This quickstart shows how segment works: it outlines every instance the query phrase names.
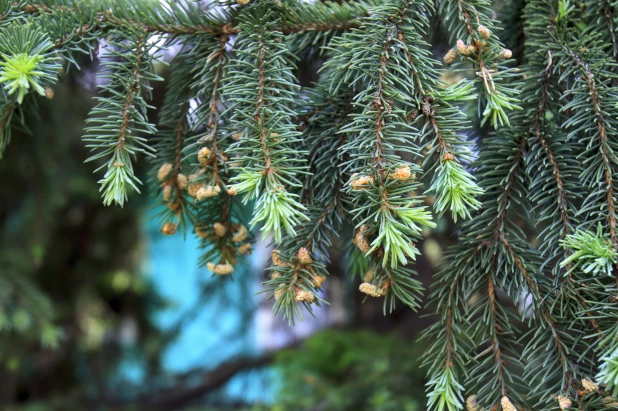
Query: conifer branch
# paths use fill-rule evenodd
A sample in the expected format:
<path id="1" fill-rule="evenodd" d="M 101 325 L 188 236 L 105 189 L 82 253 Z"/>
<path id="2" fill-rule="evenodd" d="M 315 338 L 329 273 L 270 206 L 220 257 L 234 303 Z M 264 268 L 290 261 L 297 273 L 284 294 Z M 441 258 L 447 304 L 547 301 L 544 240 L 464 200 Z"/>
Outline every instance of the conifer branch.
<path id="1" fill-rule="evenodd" d="M 461 325 L 468 325 L 473 332 L 470 349 L 475 350 L 488 344 L 487 348 L 477 355 L 469 354 L 473 359 L 474 366 L 466 365 L 459 368 L 470 370 L 469 383 L 465 390 L 476 395 L 478 403 L 490 408 L 500 402 L 503 397 L 521 400 L 522 378 L 506 367 L 520 367 L 519 360 L 515 355 L 517 343 L 513 336 L 512 323 L 508 320 L 513 316 L 496 299 L 496 280 L 512 299 L 526 291 L 518 279 L 524 277 L 516 267 L 510 272 L 502 244 L 513 230 L 506 222 L 506 216 L 517 195 L 521 195 L 520 176 L 525 169 L 523 163 L 526 147 L 526 137 L 522 135 L 511 139 L 495 136 L 487 138 L 481 146 L 481 156 L 477 161 L 480 165 L 478 173 L 480 185 L 486 190 L 480 197 L 483 203 L 477 217 L 464 223 L 462 229 L 463 233 L 475 233 L 464 236 L 451 256 L 453 260 L 438 275 L 431 297 L 436 307 L 441 308 L 441 297 L 453 286 L 452 279 L 461 276 L 461 284 L 472 284 L 466 288 L 481 291 L 483 295 L 474 306 L 469 309 L 467 299 L 462 294 L 452 308 Z M 439 403 L 450 404 L 449 410 L 457 409 L 458 398 L 463 394 L 462 375 L 453 370 L 449 377 L 453 380 L 447 385 L 438 385 L 442 371 L 433 366 L 429 368 L 430 381 L 435 381 L 430 386 L 430 406 L 437 407 Z M 438 338 L 440 345 L 445 344 L 443 335 L 451 336 L 452 317 L 442 318 L 435 329 L 431 329 L 424 333 L 424 339 Z M 437 350 L 427 350 L 425 364 L 447 363 L 450 354 Z M 495 162 L 489 160 L 484 154 L 492 151 L 490 147 L 500 147 L 504 157 L 495 160 L 495 150 L 491 155 Z M 464 337 L 457 335 L 458 342 L 468 348 Z M 465 251 L 479 250 L 466 257 Z"/>
<path id="2" fill-rule="evenodd" d="M 2 36 L 0 36 L 0 85 L 2 89 L 0 93 L 0 158 L 10 139 L 11 134 L 10 125 L 14 111 L 25 103 L 26 96 L 32 91 L 40 95 L 46 95 L 46 88 L 55 83 L 60 68 L 59 59 L 48 36 L 30 22 L 22 24 L 8 22 L 6 26 L 2 28 Z"/>
<path id="3" fill-rule="evenodd" d="M 558 208 L 562 225 L 560 232 L 560 237 L 563 238 L 571 232 L 571 225 L 570 221 L 571 217 L 567 203 L 567 196 L 565 188 L 565 183 L 563 179 L 564 174 L 545 135 L 541 123 L 543 118 L 548 108 L 549 89 L 553 70 L 553 63 L 551 57 L 551 52 L 548 56 L 549 62 L 542 73 L 540 81 L 540 95 L 536 107 L 532 123 L 529 129 L 541 146 L 553 175 L 555 183 Z"/>
<path id="4" fill-rule="evenodd" d="M 448 102 L 451 101 L 460 102 L 477 97 L 472 92 L 473 84 L 461 82 L 442 90 L 434 92 L 432 97 L 423 97 L 422 112 L 426 122 L 421 131 L 421 135 L 431 148 L 427 153 L 423 165 L 427 169 L 434 169 L 432 184 L 428 191 L 434 192 L 437 196 L 434 208 L 440 216 L 451 209 L 453 218 L 456 222 L 458 217 L 469 218 L 471 211 L 479 208 L 480 204 L 477 198 L 483 191 L 476 183 L 474 178 L 464 167 L 471 162 L 472 158 L 470 144 L 463 136 L 459 135 L 468 125 L 462 112 Z"/>
<path id="5" fill-rule="evenodd" d="M 220 22 L 214 15 L 204 14 L 197 6 L 187 5 L 182 6 L 169 1 L 163 3 L 166 7 L 152 4 L 153 8 L 160 12 L 158 18 L 153 18 L 151 22 L 127 18 L 123 13 L 115 14 L 114 6 L 122 8 L 122 3 L 118 1 L 112 1 L 109 7 L 102 7 L 94 19 L 97 28 L 131 26 L 147 33 L 153 33 L 173 35 L 232 35 L 239 34 L 241 29 L 225 22 Z M 367 13 L 367 3 L 361 2 L 357 5 L 342 7 L 335 3 L 327 4 L 320 3 L 312 6 L 298 6 L 293 9 L 293 13 L 285 24 L 269 29 L 280 32 L 285 35 L 307 32 L 331 32 L 346 31 L 359 25 L 357 19 Z M 79 13 L 83 6 L 49 5 L 37 3 L 23 5 L 22 10 L 27 13 L 35 15 L 43 13 Z M 190 15 L 196 12 L 200 18 L 199 23 L 178 21 L 178 17 L 184 15 Z M 315 15 L 338 16 L 327 21 L 310 18 Z M 94 28 L 88 25 L 89 30 Z"/>
<path id="6" fill-rule="evenodd" d="M 618 37 L 616 33 L 616 25 L 618 21 L 618 6 L 614 1 L 608 0 L 604 0 L 594 1 L 588 0 L 583 3 L 585 21 L 588 23 L 584 29 L 583 36 L 587 36 L 589 31 L 591 36 L 598 36 L 602 38 L 606 52 L 610 53 L 615 59 L 618 58 Z"/>
<path id="7" fill-rule="evenodd" d="M 511 58 L 512 52 L 506 49 L 493 32 L 494 22 L 487 16 L 491 14 L 489 8 L 490 2 L 483 0 L 440 0 L 437 5 L 450 32 L 451 41 L 458 43 L 445 57 L 445 61 L 448 65 L 454 62 L 459 53 L 462 57 L 462 61 L 469 61 L 473 63 L 480 87 L 479 111 L 483 116 L 481 125 L 489 120 L 494 129 L 504 124 L 509 125 L 509 120 L 505 110 L 520 110 L 516 96 L 518 91 L 504 83 L 509 74 L 509 70 L 503 65 L 504 61 Z"/>
<path id="8" fill-rule="evenodd" d="M 239 142 L 234 146 L 232 152 L 239 154 L 245 164 L 238 168 L 242 172 L 231 179 L 236 183 L 231 190 L 239 194 L 244 194 L 243 203 L 256 198 L 252 226 L 264 221 L 261 231 L 264 238 L 272 231 L 277 243 L 281 243 L 283 230 L 289 235 L 295 235 L 294 227 L 307 218 L 303 212 L 306 208 L 295 199 L 299 196 L 289 190 L 302 185 L 296 175 L 303 170 L 304 152 L 295 153 L 296 159 L 289 157 L 291 145 L 296 142 L 300 133 L 293 129 L 291 105 L 294 101 L 298 88 L 292 75 L 289 51 L 281 39 L 281 34 L 273 31 L 272 13 L 255 10 L 244 15 L 240 26 L 246 31 L 238 37 L 237 51 L 240 57 L 234 63 L 230 73 L 235 77 L 228 83 L 227 92 L 236 109 L 231 119 L 237 129 L 244 130 Z M 246 66 L 256 68 L 247 74 Z"/>
<path id="9" fill-rule="evenodd" d="M 150 71 L 152 56 L 148 55 L 147 34 L 142 32 L 134 32 L 132 37 L 126 41 L 116 40 L 110 43 L 109 54 L 103 61 L 105 68 L 103 76 L 110 78 L 110 83 L 100 87 L 106 95 L 97 98 L 99 104 L 91 111 L 88 123 L 95 124 L 87 128 L 83 139 L 94 153 L 87 161 L 107 159 L 106 163 L 100 167 L 96 171 L 106 168 L 106 175 L 99 181 L 103 194 L 104 204 L 108 205 L 114 202 L 122 206 L 128 198 L 128 192 L 132 189 L 139 192 L 137 185 L 141 183 L 134 173 L 131 157 L 139 153 L 154 156 L 154 150 L 148 146 L 145 138 L 135 134 L 139 133 L 154 134 L 155 128 L 146 118 L 147 106 L 143 94 L 148 95 L 150 88 L 147 82 L 160 79 Z M 114 57 L 122 59 L 114 62 Z"/>
<path id="10" fill-rule="evenodd" d="M 561 393 L 565 393 L 577 373 L 577 365 L 575 365 L 569 356 L 568 349 L 561 336 L 562 331 L 551 314 L 550 309 L 545 302 L 545 298 L 541 295 L 538 285 L 536 281 L 528 270 L 522 258 L 514 247 L 506 240 L 501 240 L 508 254 L 512 259 L 519 272 L 523 275 L 530 293 L 534 299 L 536 306 L 535 308 L 540 311 L 540 318 L 543 326 L 549 329 L 553 343 L 552 349 L 557 356 L 558 362 L 562 367 L 562 372 L 560 373 Z M 538 376 L 539 369 L 535 368 L 529 374 L 531 377 Z M 547 374 L 556 370 L 547 370 L 545 374 Z M 528 349 L 533 349 L 534 345 L 530 344 Z M 547 341 L 546 337 L 541 341 Z M 541 334 L 538 330 L 536 334 Z"/>
<path id="11" fill-rule="evenodd" d="M 228 48 L 229 35 L 222 34 L 212 37 L 211 41 L 197 44 L 194 50 L 195 62 L 188 65 L 194 80 L 191 85 L 197 106 L 191 115 L 191 127 L 192 136 L 184 151 L 188 158 L 196 159 L 192 173 L 189 177 L 188 194 L 195 198 L 193 206 L 195 213 L 194 221 L 195 231 L 201 242 L 200 247 L 205 251 L 200 257 L 199 264 L 205 266 L 215 275 L 227 275 L 232 274 L 236 265 L 247 255 L 251 254 L 252 235 L 247 229 L 238 201 L 226 191 L 230 177 L 228 167 L 233 164 L 227 154 L 230 147 L 239 137 L 239 132 L 222 127 L 223 120 L 229 120 L 225 113 L 229 103 L 223 96 L 223 78 L 228 74 L 230 59 Z"/>
<path id="12" fill-rule="evenodd" d="M 466 219 L 458 228 L 459 240 L 435 278 L 430 297 L 437 321 L 423 333 L 428 348 L 422 364 L 428 368 L 428 408 L 432 411 L 554 409 L 602 410 L 618 392 L 618 309 L 618 241 L 616 205 L 618 170 L 616 67 L 618 10 L 614 1 L 532 0 L 496 3 L 487 0 L 373 0 L 311 3 L 298 0 L 224 0 L 212 3 L 161 1 L 142 7 L 141 0 L 107 0 L 93 3 L 64 0 L 3 2 L 0 6 L 0 149 L 6 145 L 16 114 L 23 121 L 36 109 L 35 94 L 51 96 L 62 63 L 79 70 L 80 56 L 102 58 L 101 89 L 84 139 L 107 172 L 101 183 L 105 203 L 126 201 L 128 192 L 140 184 L 134 166 L 136 153 L 154 154 L 145 135 L 156 133 L 146 116 L 149 82 L 157 79 L 152 66 L 156 39 L 181 50 L 173 62 L 154 144 L 158 157 L 152 161 L 166 235 L 191 222 L 204 250 L 200 260 L 214 275 L 230 275 L 252 246 L 251 228 L 262 223 L 263 238 L 273 232 L 276 245 L 266 287 L 274 296 L 274 311 L 293 321 L 324 302 L 322 292 L 334 237 L 349 230 L 355 247 L 346 256 L 353 274 L 363 277 L 358 290 L 373 298 L 383 297 L 385 313 L 399 303 L 418 310 L 423 289 L 411 264 L 420 252 L 416 245 L 435 224 L 423 201 L 431 192 L 435 216 L 450 212 L 454 220 Z M 430 56 L 439 46 L 428 43 L 431 16 L 437 14 L 448 31 L 452 47 L 443 59 L 456 70 L 475 70 L 475 80 L 456 80 Z M 323 63 L 317 83 L 300 89 L 306 67 Z M 480 122 L 469 122 L 461 105 L 478 98 Z M 516 57 L 498 40 L 499 22 L 510 45 L 518 45 Z M 242 208 L 253 202 L 251 222 L 246 224 Z M 483 130 L 487 121 L 500 132 Z"/>
<path id="13" fill-rule="evenodd" d="M 188 223 L 193 221 L 195 217 L 191 209 L 187 191 L 189 180 L 187 173 L 187 162 L 184 156 L 188 144 L 190 128 L 189 120 L 191 99 L 195 98 L 195 93 L 192 87 L 193 80 L 192 73 L 193 67 L 198 61 L 195 51 L 187 48 L 181 51 L 172 64 L 173 69 L 162 109 L 160 115 L 159 128 L 161 135 L 153 146 L 157 153 L 155 161 L 157 174 L 153 180 L 162 207 L 158 217 L 163 221 L 162 232 L 167 235 L 175 234 L 179 226 L 184 232 Z"/>
<path id="14" fill-rule="evenodd" d="M 609 136 L 616 131 L 615 116 L 615 99 L 609 86 L 613 76 L 613 62 L 607 61 L 605 48 L 593 39 L 601 35 L 593 35 L 577 39 L 571 36 L 565 20 L 573 10 L 559 4 L 555 19 L 549 27 L 554 39 L 554 47 L 566 60 L 566 74 L 574 76 L 576 80 L 564 94 L 571 99 L 562 110 L 573 110 L 573 114 L 565 123 L 570 129 L 570 136 L 585 135 L 586 146 L 579 155 L 586 158 L 586 167 L 581 173 L 580 179 L 587 187 L 588 195 L 579 212 L 590 224 L 599 223 L 596 235 L 579 230 L 565 239 L 562 243 L 566 250 L 573 252 L 562 262 L 562 266 L 573 262 L 568 272 L 576 278 L 575 286 L 585 312 L 594 319 L 593 329 L 598 330 L 589 343 L 588 350 L 600 353 L 598 380 L 606 382 L 613 371 L 611 360 L 616 345 L 612 338 L 618 317 L 613 310 L 609 309 L 605 302 L 613 300 L 618 284 L 618 279 L 613 275 L 608 280 L 591 282 L 590 275 L 595 276 L 601 269 L 608 273 L 615 272 L 616 226 L 615 203 L 614 197 L 617 160 L 615 154 L 615 144 Z M 586 359 L 590 368 L 595 365 L 593 356 L 589 355 Z M 600 252 L 593 264 L 587 263 L 591 257 Z M 609 234 L 609 241 L 605 240 L 603 230 Z"/>
<path id="15" fill-rule="evenodd" d="M 227 53 L 226 49 L 229 37 L 226 33 L 218 37 L 218 48 L 214 57 L 216 60 L 216 66 L 213 78 L 212 93 L 209 106 L 209 112 L 207 126 L 209 133 L 209 139 L 211 142 L 211 148 L 216 160 L 212 163 L 212 172 L 214 180 L 214 184 L 218 186 L 223 186 L 226 184 L 221 175 L 220 162 L 225 160 L 225 153 L 219 146 L 218 125 L 220 112 L 217 106 L 222 103 L 220 97 L 221 83 L 223 79 L 225 54 Z"/>
<path id="16" fill-rule="evenodd" d="M 537 17 L 531 19 L 528 27 L 531 34 L 530 45 L 526 53 L 530 60 L 531 74 L 524 90 L 534 90 L 533 97 L 522 101 L 530 107 L 525 109 L 523 117 L 532 117 L 531 123 L 520 130 L 516 125 L 515 130 L 530 135 L 528 167 L 534 167 L 536 171 L 528 171 L 529 175 L 535 172 L 538 176 L 531 181 L 530 193 L 537 192 L 542 184 L 545 188 L 550 177 L 554 183 L 554 201 L 550 201 L 539 195 L 532 195 L 531 200 L 536 203 L 540 221 L 552 217 L 552 224 L 545 230 L 541 251 L 551 260 L 562 255 L 556 244 L 557 238 L 563 238 L 571 232 L 574 218 L 574 208 L 571 196 L 566 193 L 570 183 L 564 181 L 570 176 L 567 165 L 565 171 L 556 159 L 555 149 L 562 155 L 565 147 L 551 142 L 552 134 L 560 131 L 547 127 L 546 112 L 554 112 L 550 106 L 552 79 L 555 62 L 549 49 L 544 57 L 544 44 L 546 33 L 541 30 L 534 32 Z M 561 395 L 567 395 L 578 370 L 568 352 L 567 344 L 563 339 L 565 325 L 561 324 L 554 318 L 552 297 L 553 292 L 541 276 L 537 281 L 526 268 L 522 259 L 509 243 L 505 241 L 505 246 L 519 270 L 523 274 L 540 316 L 541 328 L 531 333 L 532 337 L 524 353 L 529 359 L 526 369 L 525 379 L 537 378 L 541 382 L 557 380 L 560 385 L 547 387 L 547 393 L 554 397 L 559 391 Z M 536 347 L 541 341 L 553 340 L 552 349 L 555 353 L 555 357 L 549 356 L 544 360 L 535 360 L 539 353 Z M 567 295 L 573 292 L 571 284 L 563 282 L 561 289 Z M 581 297 L 575 294 L 567 297 L 577 299 L 581 302 Z M 538 13 L 531 4 L 529 14 Z M 548 364 L 555 360 L 560 369 Z M 553 271 L 560 269 L 557 264 Z M 542 51 L 537 51 L 535 47 L 540 47 Z"/>
<path id="17" fill-rule="evenodd" d="M 294 236 L 287 236 L 272 254 L 271 280 L 264 284 L 274 293 L 275 301 L 274 309 L 276 313 L 280 312 L 293 323 L 296 318 L 301 318 L 300 303 L 312 314 L 312 304 L 320 305 L 324 301 L 318 294 L 328 274 L 324 266 L 329 260 L 327 248 L 332 245 L 330 237 L 336 235 L 344 217 L 343 193 L 341 191 L 349 175 L 341 167 L 347 157 L 341 154 L 341 148 L 349 137 L 346 133 L 336 134 L 346 121 L 351 108 L 352 97 L 348 92 L 336 97 L 328 93 L 328 80 L 317 85 L 309 95 L 308 102 L 303 102 L 301 112 L 299 129 L 303 131 L 303 139 L 307 144 L 310 162 L 309 169 L 311 173 L 306 177 L 301 197 L 306 208 L 310 222 L 301 225 Z M 319 187 L 309 192 L 308 187 Z"/>
<path id="18" fill-rule="evenodd" d="M 611 154 L 612 150 L 610 146 L 605 117 L 601 101 L 597 87 L 597 80 L 585 62 L 566 44 L 560 44 L 563 51 L 573 62 L 580 71 L 588 88 L 589 93 L 591 100 L 591 105 L 595 115 L 600 147 L 601 160 L 603 172 L 603 178 L 606 188 L 607 216 L 610 238 L 613 244 L 618 246 L 616 232 L 616 210 L 614 196 L 615 185 L 614 178 L 616 172 L 614 169 L 616 162 L 615 157 Z"/>

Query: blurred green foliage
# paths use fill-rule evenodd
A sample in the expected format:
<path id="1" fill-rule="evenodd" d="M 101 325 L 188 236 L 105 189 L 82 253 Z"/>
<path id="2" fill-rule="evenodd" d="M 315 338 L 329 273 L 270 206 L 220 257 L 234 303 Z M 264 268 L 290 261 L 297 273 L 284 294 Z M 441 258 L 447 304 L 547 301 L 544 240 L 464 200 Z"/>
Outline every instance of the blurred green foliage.
<path id="1" fill-rule="evenodd" d="M 84 118 L 91 104 L 91 91 L 71 75 L 50 91 L 48 98 L 35 101 L 27 96 L 23 109 L 29 113 L 28 129 L 14 129 L 12 140 L 0 164 L 0 411 L 13 410 L 9 404 L 30 403 L 28 410 L 77 410 L 69 404 L 88 398 L 101 398 L 114 389 L 107 385 L 115 376 L 128 351 L 146 364 L 147 372 L 158 372 L 160 351 L 170 337 L 161 334 L 152 323 L 151 313 L 163 304 L 142 274 L 140 266 L 145 254 L 144 236 L 141 227 L 146 197 L 124 208 L 103 206 L 91 166 L 82 162 L 86 151 L 80 139 L 84 125 Z M 31 108 L 40 109 L 40 116 L 31 115 Z"/>
<path id="2" fill-rule="evenodd" d="M 416 360 L 420 356 L 422 349 L 420 344 L 405 340 L 398 334 L 380 335 L 370 331 L 349 331 L 327 330 L 318 333 L 307 339 L 300 348 L 289 349 L 278 354 L 275 365 L 281 373 L 281 384 L 273 411 L 296 410 L 344 411 L 348 410 L 419 411 L 423 409 L 424 387 L 424 377 Z"/>

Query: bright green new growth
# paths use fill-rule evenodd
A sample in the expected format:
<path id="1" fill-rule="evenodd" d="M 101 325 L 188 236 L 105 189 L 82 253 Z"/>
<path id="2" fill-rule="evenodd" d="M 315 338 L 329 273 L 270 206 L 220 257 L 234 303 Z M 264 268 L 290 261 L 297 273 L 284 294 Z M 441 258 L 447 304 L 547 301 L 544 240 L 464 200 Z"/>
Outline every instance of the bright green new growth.
<path id="1" fill-rule="evenodd" d="M 255 214 L 251 224 L 251 228 L 261 222 L 265 222 L 260 230 L 262 233 L 262 239 L 266 239 L 271 232 L 274 233 L 274 239 L 277 244 L 281 243 L 284 228 L 287 235 L 292 236 L 296 234 L 294 227 L 303 221 L 310 221 L 301 211 L 306 209 L 293 198 L 291 198 L 295 195 L 273 189 L 257 199 L 255 206 Z"/>
<path id="2" fill-rule="evenodd" d="M 6 28 L 0 41 L 0 55 L 2 59 L 0 63 L 0 84 L 4 84 L 9 96 L 14 95 L 17 91 L 16 102 L 22 105 L 25 95 L 32 89 L 40 95 L 45 95 L 45 87 L 55 83 L 57 73 L 61 67 L 55 54 L 50 50 L 54 47 L 48 36 L 42 32 L 37 30 L 30 24 L 23 25 L 13 24 Z"/>
<path id="3" fill-rule="evenodd" d="M 437 170 L 436 177 L 429 191 L 436 193 L 436 201 L 434 207 L 439 216 L 450 210 L 455 222 L 458 216 L 464 219 L 470 217 L 470 212 L 477 209 L 482 205 L 476 198 L 484 192 L 475 182 L 473 176 L 469 173 L 459 164 L 449 159 L 443 161 Z"/>
<path id="4" fill-rule="evenodd" d="M 13 114 L 17 111 L 17 106 L 22 104 L 27 94 L 32 90 L 41 95 L 45 95 L 45 88 L 55 83 L 59 71 L 61 67 L 57 53 L 53 50 L 53 46 L 48 35 L 34 26 L 32 22 L 22 23 L 12 23 L 10 18 L 3 20 L 3 32 L 0 38 L 0 84 L 2 88 L 0 95 L 0 146 L 0 159 L 5 148 L 9 142 L 11 134 L 8 125 L 13 118 Z"/>
<path id="5" fill-rule="evenodd" d="M 571 251 L 571 253 L 565 260 L 560 263 L 560 267 L 571 267 L 564 275 L 570 274 L 573 270 L 577 269 L 591 275 L 604 274 L 608 276 L 612 276 L 613 267 L 616 263 L 618 258 L 618 254 L 610 240 L 603 235 L 603 227 L 599 223 L 596 233 L 588 231 L 579 230 L 574 233 L 567 236 L 564 240 L 559 240 L 562 247 Z"/>
<path id="6" fill-rule="evenodd" d="M 240 194 L 246 193 L 243 202 L 256 199 L 251 227 L 264 222 L 261 232 L 264 240 L 272 231 L 276 244 L 281 242 L 284 229 L 287 235 L 295 236 L 294 226 L 310 219 L 302 213 L 306 208 L 296 200 L 298 195 L 287 191 L 301 185 L 296 175 L 303 172 L 303 152 L 294 150 L 292 144 L 297 143 L 300 133 L 294 129 L 292 107 L 298 95 L 298 89 L 291 67 L 292 56 L 281 36 L 272 30 L 274 16 L 269 12 L 262 14 L 247 13 L 240 23 L 241 33 L 238 37 L 238 58 L 232 61 L 226 88 L 231 104 L 231 125 L 243 135 L 230 151 L 243 157 L 243 164 L 239 165 L 240 173 L 230 180 L 237 183 L 233 188 Z"/>
<path id="7" fill-rule="evenodd" d="M 439 411 L 455 410 L 463 408 L 463 402 L 462 392 L 465 388 L 457 382 L 450 369 L 446 368 L 442 374 L 435 377 L 426 384 L 429 392 L 428 397 L 427 408 Z"/>
<path id="8" fill-rule="evenodd" d="M 601 363 L 598 374 L 596 375 L 596 379 L 599 384 L 603 384 L 613 397 L 618 397 L 618 346 L 610 352 L 600 358 Z"/>
<path id="9" fill-rule="evenodd" d="M 415 256 L 420 253 L 417 248 L 408 241 L 408 237 L 420 237 L 422 233 L 422 226 L 432 227 L 435 228 L 436 224 L 431 220 L 431 216 L 429 212 L 425 211 L 425 207 L 418 207 L 418 201 L 411 201 L 401 206 L 394 206 L 390 204 L 383 204 L 376 213 L 373 220 L 378 223 L 378 233 L 371 244 L 372 248 L 367 253 L 368 256 L 379 247 L 383 247 L 384 255 L 381 265 L 386 266 L 390 262 L 390 267 L 397 268 L 398 264 L 406 265 L 408 262 L 406 256 L 415 261 Z"/>
<path id="10" fill-rule="evenodd" d="M 3 56 L 5 62 L 0 63 L 3 69 L 0 73 L 0 82 L 5 83 L 9 96 L 18 91 L 17 101 L 21 104 L 25 95 L 31 87 L 41 95 L 45 94 L 44 88 L 37 82 L 37 78 L 43 76 L 43 72 L 37 70 L 38 64 L 44 56 L 36 55 L 31 56 L 23 53 L 12 56 Z"/>

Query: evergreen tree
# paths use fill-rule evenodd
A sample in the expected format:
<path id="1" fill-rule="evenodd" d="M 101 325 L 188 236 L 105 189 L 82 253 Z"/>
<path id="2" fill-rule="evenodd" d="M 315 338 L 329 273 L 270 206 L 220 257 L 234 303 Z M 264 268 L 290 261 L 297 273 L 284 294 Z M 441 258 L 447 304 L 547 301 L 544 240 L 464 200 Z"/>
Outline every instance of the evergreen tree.
<path id="1" fill-rule="evenodd" d="M 142 185 L 135 173 L 135 163 L 148 157 L 153 169 L 151 181 L 165 210 L 160 215 L 163 234 L 192 231 L 203 240 L 204 254 L 200 262 L 216 275 L 229 275 L 251 249 L 253 227 L 275 243 L 267 290 L 274 296 L 274 309 L 293 322 L 314 305 L 325 303 L 321 296 L 332 240 L 340 235 L 348 250 L 351 272 L 364 278 L 358 289 L 369 297 L 384 298 L 385 314 L 401 303 L 417 311 L 423 304 L 424 290 L 412 267 L 420 251 L 415 245 L 444 213 L 460 224 L 458 240 L 432 285 L 427 306 L 435 312 L 436 322 L 423 332 L 428 347 L 422 361 L 428 371 L 428 409 L 435 410 L 615 409 L 618 399 L 618 233 L 615 191 L 618 187 L 618 135 L 617 40 L 618 2 L 606 0 L 521 0 L 505 2 L 486 0 L 366 0 L 337 3 L 290 0 L 223 0 L 206 5 L 168 0 L 0 1 L 0 17 L 0 151 L 9 144 L 11 127 L 25 126 L 37 110 L 37 99 L 69 69 L 78 70 L 81 55 L 100 59 L 99 92 L 84 135 L 105 205 L 126 203 Z M 160 80 L 152 68 L 159 52 L 176 49 L 164 106 L 155 120 L 147 117 L 152 82 Z M 301 88 L 296 63 L 309 59 L 324 61 L 316 84 Z M 449 43 L 441 64 L 434 55 L 442 46 L 431 42 L 442 29 Z M 240 211 L 249 203 L 254 211 L 248 219 Z M 1 270 L 2 279 L 17 282 Z"/>

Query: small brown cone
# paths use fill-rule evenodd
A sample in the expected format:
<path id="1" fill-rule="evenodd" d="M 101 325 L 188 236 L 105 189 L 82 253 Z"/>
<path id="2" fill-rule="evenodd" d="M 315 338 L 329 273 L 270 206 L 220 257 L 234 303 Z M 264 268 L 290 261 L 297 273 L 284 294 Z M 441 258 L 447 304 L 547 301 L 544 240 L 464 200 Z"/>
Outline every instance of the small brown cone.
<path id="1" fill-rule="evenodd" d="M 370 246 L 364 234 L 365 230 L 366 232 L 367 227 L 366 225 L 362 225 L 357 232 L 355 236 L 355 243 L 361 252 L 366 253 L 370 250 Z"/>
<path id="2" fill-rule="evenodd" d="M 172 235 L 176 233 L 176 228 L 177 228 L 176 224 L 174 224 L 170 222 L 167 222 L 162 226 L 161 231 L 164 235 Z"/>
<path id="3" fill-rule="evenodd" d="M 218 196 L 221 190 L 219 186 L 203 186 L 197 191 L 196 196 L 196 200 L 200 201 L 206 198 Z"/>
<path id="4" fill-rule="evenodd" d="M 608 409 L 618 409 L 618 401 L 614 398 L 610 396 L 609 396 L 602 398 L 602 401 Z"/>
<path id="5" fill-rule="evenodd" d="M 202 147 L 198 152 L 197 157 L 198 157 L 198 161 L 200 165 L 205 166 L 208 164 L 210 157 L 211 153 L 210 149 L 206 147 Z"/>
<path id="6" fill-rule="evenodd" d="M 322 285 L 326 279 L 326 277 L 325 277 L 317 275 L 313 278 L 312 282 L 313 284 L 316 288 L 321 288 Z"/>
<path id="7" fill-rule="evenodd" d="M 566 410 L 572 406 L 572 403 L 570 399 L 566 397 L 562 396 L 558 396 L 558 400 L 559 406 L 561 410 Z"/>
<path id="8" fill-rule="evenodd" d="M 456 47 L 458 53 L 465 56 L 469 55 L 468 47 L 464 42 L 463 40 L 457 40 Z"/>
<path id="9" fill-rule="evenodd" d="M 588 394 L 598 391 L 599 388 L 597 384 L 592 381 L 588 379 L 584 378 L 581 382 L 583 388 L 587 395 Z"/>
<path id="10" fill-rule="evenodd" d="M 248 231 L 246 227 L 244 225 L 240 225 L 238 232 L 232 237 L 232 241 L 235 242 L 242 242 L 246 239 L 248 235 Z"/>
<path id="11" fill-rule="evenodd" d="M 369 283 L 368 283 L 363 282 L 359 287 L 359 291 L 373 297 L 380 297 L 381 295 L 380 291 L 378 290 L 376 286 Z"/>
<path id="12" fill-rule="evenodd" d="M 196 226 L 195 229 L 196 234 L 199 238 L 204 239 L 208 237 L 208 233 L 206 229 L 202 226 Z"/>
<path id="13" fill-rule="evenodd" d="M 213 228 L 215 232 L 215 234 L 219 237 L 224 237 L 227 232 L 227 227 L 224 225 L 218 222 L 217 222 L 213 224 Z"/>
<path id="14" fill-rule="evenodd" d="M 360 190 L 373 183 L 374 180 L 372 176 L 365 176 L 363 175 L 350 181 L 350 187 L 354 190 Z"/>
<path id="15" fill-rule="evenodd" d="M 215 264 L 211 262 L 210 262 L 208 263 L 207 264 L 207 268 L 212 272 L 215 274 L 220 275 L 228 275 L 232 273 L 233 271 L 233 267 L 232 265 L 228 263 L 222 264 Z"/>
<path id="16" fill-rule="evenodd" d="M 489 39 L 491 36 L 491 31 L 486 27 L 482 25 L 479 25 L 478 28 L 478 32 L 480 36 L 484 39 Z"/>
<path id="17" fill-rule="evenodd" d="M 312 303 L 315 301 L 315 295 L 311 292 L 300 289 L 299 289 L 295 291 L 295 301 L 299 302 L 303 302 Z"/>
<path id="18" fill-rule="evenodd" d="M 184 190 L 187 188 L 188 184 L 188 180 L 186 175 L 182 174 L 178 174 L 177 179 L 177 185 L 180 190 Z"/>
<path id="19" fill-rule="evenodd" d="M 159 181 L 163 181 L 167 179 L 168 179 L 169 175 L 171 172 L 173 167 L 171 163 L 164 163 L 159 169 L 157 174 L 157 178 Z"/>
<path id="20" fill-rule="evenodd" d="M 238 247 L 238 252 L 240 255 L 251 254 L 251 244 L 249 243 L 244 243 Z"/>
<path id="21" fill-rule="evenodd" d="M 445 64 L 452 64 L 456 59 L 457 55 L 457 51 L 455 49 L 451 49 L 444 55 L 443 60 Z"/>
<path id="22" fill-rule="evenodd" d="M 271 254 L 272 262 L 274 266 L 283 266 L 287 265 L 285 261 L 281 256 L 279 250 L 275 249 L 274 249 Z"/>
<path id="23" fill-rule="evenodd" d="M 480 406 L 477 403 L 477 395 L 470 395 L 466 400 L 466 410 L 469 411 L 482 411 Z"/>
<path id="24" fill-rule="evenodd" d="M 298 258 L 300 263 L 304 265 L 311 264 L 313 261 L 309 252 L 306 248 L 302 247 L 298 250 L 297 256 Z"/>
<path id="25" fill-rule="evenodd" d="M 502 408 L 503 411 L 517 411 L 517 408 L 515 407 L 507 396 L 503 396 L 501 400 L 501 404 Z"/>
<path id="26" fill-rule="evenodd" d="M 197 197 L 199 190 L 206 186 L 205 185 L 204 183 L 192 183 L 188 185 L 188 194 L 192 197 Z"/>
<path id="27" fill-rule="evenodd" d="M 402 180 L 404 181 L 409 179 L 412 175 L 410 168 L 408 164 L 404 164 L 406 165 L 396 168 L 396 169 L 393 173 L 389 174 L 389 178 L 397 180 Z"/>
<path id="28" fill-rule="evenodd" d="M 172 191 L 172 187 L 169 185 L 165 185 L 163 188 L 162 194 L 163 200 L 167 202 L 168 201 L 171 199 Z"/>

